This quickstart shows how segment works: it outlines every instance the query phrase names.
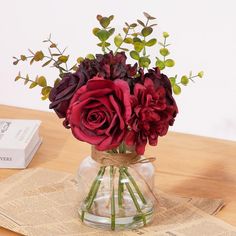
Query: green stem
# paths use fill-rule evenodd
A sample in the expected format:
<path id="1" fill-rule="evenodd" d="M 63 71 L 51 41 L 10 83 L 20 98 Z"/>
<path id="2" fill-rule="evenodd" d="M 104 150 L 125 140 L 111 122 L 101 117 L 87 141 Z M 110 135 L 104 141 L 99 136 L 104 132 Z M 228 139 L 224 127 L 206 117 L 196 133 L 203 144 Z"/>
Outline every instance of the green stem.
<path id="1" fill-rule="evenodd" d="M 123 174 L 121 168 L 119 170 L 119 175 L 118 190 L 118 205 L 121 209 L 122 208 L 123 200 L 124 184 L 123 182 L 122 184 Z"/>
<path id="2" fill-rule="evenodd" d="M 115 55 L 121 47 L 121 46 L 124 42 L 128 35 L 130 28 L 129 26 L 127 32 L 128 33 L 126 33 L 122 42 L 119 47 L 118 46 L 114 53 Z"/>
<path id="3" fill-rule="evenodd" d="M 95 180 L 93 182 L 89 192 L 85 200 L 83 201 L 86 203 L 87 203 L 91 196 L 92 192 L 94 188 L 97 183 L 98 179 L 99 179 L 101 174 L 103 171 L 103 167 L 101 167 L 96 177 L 95 176 Z"/>
<path id="4" fill-rule="evenodd" d="M 143 203 L 143 204 L 147 204 L 147 203 L 144 197 L 137 184 L 133 178 L 129 173 L 127 169 L 128 168 L 124 168 L 124 172 L 129 179 L 132 184 L 134 187 L 141 200 Z"/>
<path id="5" fill-rule="evenodd" d="M 114 230 L 115 230 L 115 198 L 114 183 L 114 167 L 112 166 L 110 166 L 110 185 L 112 193 L 111 196 L 111 229 Z"/>
<path id="6" fill-rule="evenodd" d="M 136 197 L 129 183 L 125 183 L 125 184 L 130 195 L 132 199 L 137 210 L 140 214 L 142 218 L 144 225 L 146 225 L 146 218 L 141 209 L 138 202 Z M 124 171 L 123 168 L 122 171 Z"/>
<path id="7" fill-rule="evenodd" d="M 87 203 L 86 210 L 89 211 L 93 203 L 99 189 L 101 181 L 101 179 L 103 176 L 105 172 L 105 168 L 107 167 L 103 166 L 102 166 L 99 171 L 98 174 L 95 179 L 85 200 L 85 203 Z M 81 217 L 82 222 L 84 219 L 85 212 L 83 211 L 82 210 Z"/>

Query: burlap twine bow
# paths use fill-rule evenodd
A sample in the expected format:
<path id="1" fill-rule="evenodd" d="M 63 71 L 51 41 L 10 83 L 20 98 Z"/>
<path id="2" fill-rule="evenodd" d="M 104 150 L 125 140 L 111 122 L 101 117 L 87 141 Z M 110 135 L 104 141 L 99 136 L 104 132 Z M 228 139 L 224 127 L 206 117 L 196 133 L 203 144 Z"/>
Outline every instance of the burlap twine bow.
<path id="1" fill-rule="evenodd" d="M 132 149 L 131 150 L 130 148 L 128 153 L 110 153 L 102 151 L 98 151 L 93 145 L 91 155 L 92 159 L 104 166 L 114 166 L 119 167 L 124 166 L 128 166 L 136 164 L 142 164 L 152 162 L 156 160 L 156 158 L 154 157 L 147 158 L 143 158 L 139 155 Z"/>

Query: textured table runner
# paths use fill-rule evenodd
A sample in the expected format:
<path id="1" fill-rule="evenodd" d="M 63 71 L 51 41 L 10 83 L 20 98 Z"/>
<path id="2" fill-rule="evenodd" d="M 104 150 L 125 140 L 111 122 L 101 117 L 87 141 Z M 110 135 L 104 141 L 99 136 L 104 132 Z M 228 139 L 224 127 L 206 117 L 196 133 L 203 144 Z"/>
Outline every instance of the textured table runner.
<path id="1" fill-rule="evenodd" d="M 98 235 L 116 235 L 120 236 L 137 235 L 174 235 L 178 236 L 189 235 L 193 236 L 210 235 L 235 235 L 236 231 L 234 227 L 210 215 L 217 213 L 222 208 L 224 204 L 221 199 L 190 198 L 173 196 L 157 190 L 157 195 L 159 202 L 157 211 L 152 224 L 139 230 L 114 232 L 98 230 L 86 226 L 80 222 L 77 211 L 79 202 L 78 200 L 79 196 L 77 183 L 73 175 L 69 173 L 40 168 L 24 170 L 6 179 L 0 183 L 0 226 L 25 235 L 40 236 L 53 236 Z"/>

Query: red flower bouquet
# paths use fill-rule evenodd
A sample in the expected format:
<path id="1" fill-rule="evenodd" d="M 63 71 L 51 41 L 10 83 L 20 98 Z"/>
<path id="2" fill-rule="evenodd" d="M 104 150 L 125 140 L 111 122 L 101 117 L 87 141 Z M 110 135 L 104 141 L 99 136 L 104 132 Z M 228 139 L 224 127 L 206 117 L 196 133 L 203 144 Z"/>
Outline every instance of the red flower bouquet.
<path id="1" fill-rule="evenodd" d="M 60 50 L 55 42 L 51 41 L 51 36 L 43 42 L 49 43 L 49 56 L 42 51 L 30 51 L 31 55 L 27 56 L 14 57 L 14 64 L 30 60 L 30 63 L 45 61 L 42 66 L 50 65 L 59 70 L 60 79 L 56 79 L 53 86 L 49 86 L 45 76 L 38 76 L 33 81 L 28 75 L 24 77 L 19 73 L 15 80 L 23 79 L 25 84 L 30 83 L 30 88 L 41 86 L 42 100 L 49 99 L 51 103 L 49 107 L 54 110 L 58 117 L 64 119 L 63 124 L 66 128 L 70 129 L 74 137 L 80 141 L 86 142 L 92 145 L 92 155 L 83 162 L 79 171 L 79 176 L 83 179 L 80 184 L 92 182 L 84 188 L 86 194 L 81 200 L 79 212 L 80 217 L 85 223 L 98 227 L 116 229 L 135 228 L 143 226 L 150 222 L 154 214 L 155 198 L 152 190 L 153 178 L 153 168 L 151 163 L 152 159 L 143 157 L 147 143 L 153 146 L 158 145 L 158 138 L 167 134 L 169 126 L 173 126 L 178 110 L 172 91 L 178 95 L 181 91 L 180 85 L 185 86 L 196 77 L 202 77 L 203 73 L 184 75 L 178 80 L 177 76 L 169 77 L 162 72 L 167 67 L 173 67 L 175 63 L 173 59 L 169 58 L 170 51 L 167 43 L 168 33 L 163 32 L 163 42 L 159 42 L 160 48 L 160 55 L 155 58 L 155 66 L 151 65 L 151 57 L 148 53 L 148 48 L 155 46 L 157 42 L 157 38 L 150 38 L 156 25 L 151 23 L 155 18 L 144 12 L 146 23 L 140 20 L 132 24 L 125 23 L 124 36 L 117 34 L 114 38 L 115 49 L 111 49 L 112 45 L 109 41 L 116 30 L 109 25 L 115 16 L 104 17 L 98 14 L 97 18 L 101 28 L 94 28 L 93 33 L 99 41 L 98 45 L 102 50 L 102 54 L 89 54 L 84 58 L 78 57 L 76 64 L 68 67 L 68 57 L 64 50 Z M 127 55 L 136 62 L 132 64 L 127 63 Z"/>

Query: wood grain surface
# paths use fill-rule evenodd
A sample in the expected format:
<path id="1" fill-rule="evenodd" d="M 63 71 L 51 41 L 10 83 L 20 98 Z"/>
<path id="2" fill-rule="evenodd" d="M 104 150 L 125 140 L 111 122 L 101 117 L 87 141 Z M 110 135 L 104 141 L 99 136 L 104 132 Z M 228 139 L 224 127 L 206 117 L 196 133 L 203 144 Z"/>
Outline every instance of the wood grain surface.
<path id="1" fill-rule="evenodd" d="M 159 189 L 163 191 L 184 196 L 192 196 L 212 198 L 221 198 L 225 200 L 226 206 L 218 213 L 217 217 L 231 224 L 236 226 L 236 142 L 216 139 L 180 133 L 169 132 L 167 136 L 160 138 L 158 147 L 148 147 L 146 151 L 146 157 L 155 156 L 157 159 L 155 163 L 156 171 L 156 184 Z M 70 130 L 63 128 L 62 121 L 53 113 L 0 105 L 0 118 L 33 119 L 38 119 L 42 121 L 40 133 L 43 138 L 43 142 L 41 146 L 28 168 L 41 167 L 75 173 L 81 160 L 90 153 L 90 145 L 77 141 L 72 135 Z M 0 181 L 16 173 L 21 170 L 0 169 Z M 2 228 L 0 228 L 0 236 L 20 235 Z"/>

